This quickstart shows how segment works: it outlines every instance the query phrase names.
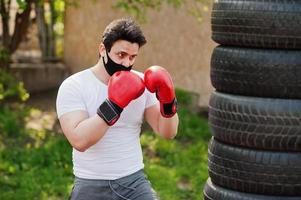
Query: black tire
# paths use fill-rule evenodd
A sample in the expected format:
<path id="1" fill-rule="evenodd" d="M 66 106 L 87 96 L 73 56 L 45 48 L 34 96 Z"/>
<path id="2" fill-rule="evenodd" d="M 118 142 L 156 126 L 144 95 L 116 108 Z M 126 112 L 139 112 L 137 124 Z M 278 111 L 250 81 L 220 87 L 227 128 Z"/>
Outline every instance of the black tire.
<path id="1" fill-rule="evenodd" d="M 248 193 L 244 193 L 232 190 L 227 189 L 219 186 L 211 182 L 211 179 L 209 178 L 206 183 L 205 187 L 204 188 L 204 200 L 300 200 L 301 196 L 299 197 L 294 197 L 276 196 L 271 196 L 252 194 Z"/>
<path id="2" fill-rule="evenodd" d="M 274 152 L 270 151 L 262 151 L 231 146 L 221 143 L 214 139 L 212 139 L 209 145 L 208 156 L 209 174 L 213 183 L 229 189 L 250 193 L 270 195 L 291 196 L 301 196 L 301 153 Z"/>
<path id="3" fill-rule="evenodd" d="M 259 0 L 220 0 L 214 2 L 212 13 L 212 39 L 219 44 L 266 48 L 301 49 L 301 0 Z"/>
<path id="4" fill-rule="evenodd" d="M 292 98 L 301 99 L 301 51 L 287 50 L 276 50 L 241 48 L 221 46 L 214 49 L 211 60 L 211 79 L 212 85 L 219 91 L 234 94 L 239 94 L 247 96 L 269 97 L 276 98 Z"/>
<path id="5" fill-rule="evenodd" d="M 234 145 L 258 149 L 289 151 L 301 151 L 301 100 L 281 99 L 260 98 L 226 94 L 217 92 L 213 92 L 210 99 L 209 106 L 209 124 L 212 133 L 215 138 L 223 142 Z"/>

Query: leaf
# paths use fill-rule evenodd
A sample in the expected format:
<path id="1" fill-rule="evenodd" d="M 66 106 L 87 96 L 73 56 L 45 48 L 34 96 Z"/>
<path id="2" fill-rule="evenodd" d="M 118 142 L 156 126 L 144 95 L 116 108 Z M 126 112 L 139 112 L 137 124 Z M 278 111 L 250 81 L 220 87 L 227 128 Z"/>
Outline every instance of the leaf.
<path id="1" fill-rule="evenodd" d="M 23 12 L 26 8 L 27 7 L 27 3 L 26 0 L 17 0 L 17 4 L 19 5 L 19 9 Z"/>

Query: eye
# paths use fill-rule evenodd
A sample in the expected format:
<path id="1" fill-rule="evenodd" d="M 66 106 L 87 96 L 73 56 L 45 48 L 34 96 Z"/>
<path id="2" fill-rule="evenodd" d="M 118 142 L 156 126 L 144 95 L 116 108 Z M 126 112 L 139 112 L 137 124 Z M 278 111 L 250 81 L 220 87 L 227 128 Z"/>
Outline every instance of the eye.
<path id="1" fill-rule="evenodd" d="M 132 55 L 131 57 L 130 55 L 130 60 L 134 60 L 136 57 L 136 55 Z"/>
<path id="2" fill-rule="evenodd" d="M 124 52 L 120 52 L 117 54 L 119 58 L 124 58 L 126 54 Z"/>

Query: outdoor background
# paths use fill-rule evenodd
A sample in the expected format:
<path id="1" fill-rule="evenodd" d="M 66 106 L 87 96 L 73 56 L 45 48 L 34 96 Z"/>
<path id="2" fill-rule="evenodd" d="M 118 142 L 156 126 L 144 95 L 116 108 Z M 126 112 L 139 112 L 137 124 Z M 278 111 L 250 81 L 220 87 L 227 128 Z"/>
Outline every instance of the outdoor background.
<path id="1" fill-rule="evenodd" d="M 71 153 L 73 149 L 63 135 L 56 117 L 55 104 L 57 90 L 61 82 L 71 74 L 92 66 L 97 62 L 97 50 L 103 30 L 109 22 L 117 18 L 131 16 L 139 23 L 146 36 L 148 43 L 141 50 L 135 68 L 141 71 L 152 65 L 161 65 L 170 72 L 177 88 L 176 92 L 179 103 L 179 113 L 180 123 L 177 137 L 173 140 L 164 140 L 155 135 L 147 125 L 143 126 L 141 137 L 146 172 L 153 186 L 162 200 L 188 200 L 203 199 L 202 194 L 204 184 L 208 177 L 207 164 L 207 145 L 211 135 L 207 123 L 207 115 L 208 103 L 212 89 L 209 72 L 210 58 L 215 44 L 211 39 L 210 20 L 211 0 L 194 0 L 184 1 L 178 0 L 152 1 L 136 0 L 117 0 L 113 1 L 103 0 L 74 0 L 70 1 L 58 0 L 1 0 L 0 9 L 1 13 L 0 78 L 0 199 L 67 199 L 72 189 L 73 181 Z"/>

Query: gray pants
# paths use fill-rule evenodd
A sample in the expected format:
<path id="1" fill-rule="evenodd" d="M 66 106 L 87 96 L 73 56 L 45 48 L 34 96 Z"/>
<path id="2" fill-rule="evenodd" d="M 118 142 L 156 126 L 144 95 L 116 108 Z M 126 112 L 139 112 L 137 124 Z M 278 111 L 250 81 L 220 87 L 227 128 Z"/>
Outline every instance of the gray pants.
<path id="1" fill-rule="evenodd" d="M 122 178 L 114 180 L 102 180 L 84 179 L 75 177 L 74 186 L 71 195 L 70 199 L 73 200 L 159 200 L 155 193 L 143 170 L 140 170 L 132 174 Z"/>

